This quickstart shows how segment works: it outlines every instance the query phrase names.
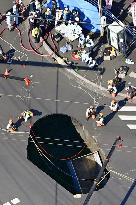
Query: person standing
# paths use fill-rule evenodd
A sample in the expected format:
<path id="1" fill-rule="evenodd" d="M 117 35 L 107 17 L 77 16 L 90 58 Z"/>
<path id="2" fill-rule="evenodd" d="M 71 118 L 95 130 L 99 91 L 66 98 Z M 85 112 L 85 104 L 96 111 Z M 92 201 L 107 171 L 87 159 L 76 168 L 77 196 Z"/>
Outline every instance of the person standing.
<path id="1" fill-rule="evenodd" d="M 19 118 L 23 118 L 25 121 L 26 122 L 27 122 L 29 118 L 33 117 L 33 113 L 29 110 L 25 110 L 25 111 L 21 113 L 21 117 Z"/>
<path id="2" fill-rule="evenodd" d="M 79 42 L 78 47 L 83 48 L 84 48 L 85 38 L 84 34 L 82 32 L 79 36 Z"/>
<path id="3" fill-rule="evenodd" d="M 116 112 L 117 112 L 118 108 L 118 104 L 116 100 L 112 100 L 111 103 L 110 107 L 111 111 Z"/>
<path id="4" fill-rule="evenodd" d="M 97 122 L 96 120 L 97 127 L 105 126 L 104 125 L 104 117 L 103 113 L 100 112 L 99 115 Z"/>
<path id="5" fill-rule="evenodd" d="M 14 22 L 14 17 L 11 12 L 8 12 L 6 15 L 6 22 L 9 30 L 10 32 L 13 28 Z"/>

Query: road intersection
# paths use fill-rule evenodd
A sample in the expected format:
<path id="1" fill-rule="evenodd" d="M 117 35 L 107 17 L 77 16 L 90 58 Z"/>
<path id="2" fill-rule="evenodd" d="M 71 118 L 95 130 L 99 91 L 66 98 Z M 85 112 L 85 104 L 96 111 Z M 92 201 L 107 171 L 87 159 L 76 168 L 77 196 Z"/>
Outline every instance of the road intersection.
<path id="1" fill-rule="evenodd" d="M 0 105 L 1 109 L 0 118 L 0 127 L 5 129 L 9 117 L 13 117 L 15 121 L 22 111 L 28 108 L 35 110 L 36 114 L 33 119 L 32 123 L 44 115 L 54 113 L 64 113 L 72 116 L 79 120 L 89 131 L 91 135 L 95 137 L 103 150 L 107 154 L 116 136 L 121 136 L 123 140 L 121 147 L 117 148 L 109 164 L 111 172 L 111 177 L 107 185 L 102 189 L 94 193 L 92 200 L 93 205 L 123 205 L 122 202 L 125 196 L 135 179 L 136 170 L 135 161 L 136 150 L 135 135 L 135 122 L 132 123 L 130 120 L 135 119 L 136 106 L 128 103 L 120 109 L 120 111 L 114 115 L 109 116 L 110 112 L 109 106 L 110 104 L 110 99 L 97 94 L 94 90 L 90 91 L 87 87 L 83 86 L 69 76 L 65 75 L 63 69 L 58 66 L 51 66 L 52 60 L 38 56 L 21 48 L 19 42 L 17 33 L 12 32 L 8 32 L 0 38 L 0 42 L 4 49 L 4 51 L 15 48 L 14 61 L 8 66 L 11 69 L 10 76 L 14 76 L 6 80 L 0 76 Z M 42 204 L 51 205 L 78 205 L 83 203 L 85 196 L 80 199 L 74 199 L 72 195 L 59 185 L 53 180 L 27 160 L 27 154 L 26 150 L 28 137 L 29 128 L 28 124 L 23 123 L 19 128 L 20 133 L 12 134 L 0 129 L 0 178 L 1 182 L 0 191 L 0 201 L 1 205 L 5 205 L 16 204 L 11 202 L 14 198 L 18 198 L 23 205 L 44 205 Z M 85 114 L 86 108 L 90 105 L 94 105 L 99 107 L 107 118 L 107 123 L 105 127 L 101 128 L 97 128 L 95 121 L 91 120 L 87 122 L 85 118 Z M 23 79 L 26 76 L 31 77 L 32 82 L 30 89 L 26 89 Z M 125 204 L 134 205 L 135 203 L 135 196 L 133 192 Z M 5 10 L 11 6 L 10 0 L 6 0 L 5 6 Z M 1 75 L 7 66 L 7 64 L 1 64 Z M 24 36 L 24 43 L 27 45 L 26 37 Z M 20 64 L 18 64 L 16 60 L 20 57 Z M 26 29 L 21 24 L 24 34 Z M 8 200 L 10 204 L 5 204 Z"/>

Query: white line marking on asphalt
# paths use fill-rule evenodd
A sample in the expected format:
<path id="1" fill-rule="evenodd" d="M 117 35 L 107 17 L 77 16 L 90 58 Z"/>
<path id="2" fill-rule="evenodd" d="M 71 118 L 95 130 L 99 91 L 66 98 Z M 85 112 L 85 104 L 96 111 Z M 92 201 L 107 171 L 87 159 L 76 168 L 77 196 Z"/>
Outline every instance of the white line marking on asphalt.
<path id="1" fill-rule="evenodd" d="M 129 181 L 134 182 L 135 179 L 132 178 L 123 174 L 113 170 L 110 170 L 111 173 L 112 171 L 112 173 L 117 175 L 122 178 Z"/>
<path id="2" fill-rule="evenodd" d="M 14 204 L 16 204 L 20 203 L 20 200 L 18 198 L 15 198 L 10 201 Z"/>
<path id="3" fill-rule="evenodd" d="M 51 99 L 45 99 L 43 100 L 50 101 L 51 101 Z"/>
<path id="4" fill-rule="evenodd" d="M 6 95 L 10 97 L 10 96 L 14 96 L 12 94 L 8 94 L 10 95 Z"/>
<path id="5" fill-rule="evenodd" d="M 136 124 L 127 124 L 127 127 L 129 127 L 129 129 L 136 129 Z"/>
<path id="6" fill-rule="evenodd" d="M 79 102 L 73 102 L 76 104 L 81 103 Z"/>
<path id="7" fill-rule="evenodd" d="M 136 106 L 125 106 L 123 107 L 118 110 L 119 111 L 136 111 Z"/>
<path id="8" fill-rule="evenodd" d="M 71 101 L 66 100 L 68 101 L 62 101 L 68 103 Z"/>
<path id="9" fill-rule="evenodd" d="M 136 116 L 123 115 L 118 115 L 118 117 L 122 120 L 136 120 Z"/>
<path id="10" fill-rule="evenodd" d="M 41 100 L 43 98 L 37 98 L 35 99 L 40 99 Z"/>

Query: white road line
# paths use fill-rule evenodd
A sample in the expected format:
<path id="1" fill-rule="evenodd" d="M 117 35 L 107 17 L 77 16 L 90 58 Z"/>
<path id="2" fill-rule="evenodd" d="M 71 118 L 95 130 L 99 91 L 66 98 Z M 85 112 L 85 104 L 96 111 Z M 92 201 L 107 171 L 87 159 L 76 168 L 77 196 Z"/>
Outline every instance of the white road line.
<path id="1" fill-rule="evenodd" d="M 50 101 L 51 101 L 51 99 L 45 99 L 43 100 Z"/>
<path id="2" fill-rule="evenodd" d="M 20 203 L 20 200 L 17 198 L 15 198 L 11 200 L 11 203 L 15 204 L 13 205 Z"/>
<path id="3" fill-rule="evenodd" d="M 118 110 L 119 111 L 136 111 L 136 106 L 125 106 L 123 107 Z"/>
<path id="4" fill-rule="evenodd" d="M 136 124 L 127 124 L 127 127 L 129 127 L 129 129 L 136 129 Z"/>
<path id="5" fill-rule="evenodd" d="M 118 115 L 118 117 L 122 120 L 129 120 L 127 121 L 132 120 L 136 120 L 136 116 L 124 115 Z"/>

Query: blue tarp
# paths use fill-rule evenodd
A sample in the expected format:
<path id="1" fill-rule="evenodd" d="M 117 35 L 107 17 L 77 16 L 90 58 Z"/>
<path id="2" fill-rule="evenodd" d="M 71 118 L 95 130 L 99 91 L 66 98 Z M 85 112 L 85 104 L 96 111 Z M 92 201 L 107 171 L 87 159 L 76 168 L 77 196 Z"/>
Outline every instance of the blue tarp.
<path id="1" fill-rule="evenodd" d="M 86 22 L 82 24 L 82 28 L 83 27 L 90 31 L 95 32 L 99 32 L 100 30 L 100 20 L 98 10 L 95 6 L 92 5 L 88 2 L 84 0 L 56 0 L 58 7 L 60 7 L 62 9 L 66 8 L 64 7 L 69 7 L 70 10 L 75 9 L 77 9 L 79 11 L 80 15 L 80 22 Z M 46 6 L 50 8 L 52 7 L 52 0 L 47 0 Z"/>

